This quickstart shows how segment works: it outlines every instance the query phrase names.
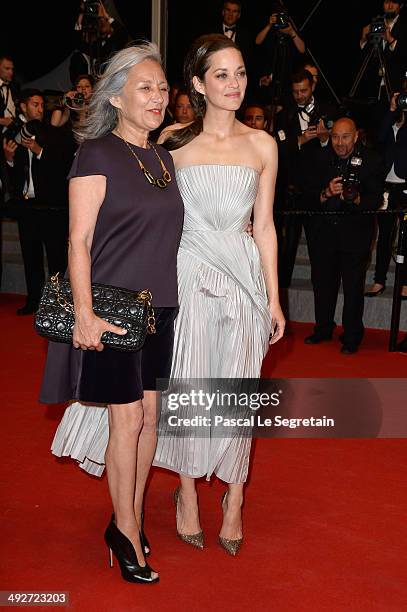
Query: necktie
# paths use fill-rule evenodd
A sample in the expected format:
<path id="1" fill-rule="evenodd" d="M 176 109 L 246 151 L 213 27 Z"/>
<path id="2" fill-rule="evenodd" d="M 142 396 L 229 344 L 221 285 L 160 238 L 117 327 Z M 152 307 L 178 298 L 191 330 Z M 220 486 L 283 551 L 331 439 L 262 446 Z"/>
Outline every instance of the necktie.
<path id="1" fill-rule="evenodd" d="M 225 27 L 225 32 L 233 32 L 235 31 L 235 27 Z"/>
<path id="2" fill-rule="evenodd" d="M 3 98 L 5 104 L 6 104 L 8 99 L 10 86 L 9 84 L 4 82 L 1 86 L 0 88 L 1 94 Z"/>

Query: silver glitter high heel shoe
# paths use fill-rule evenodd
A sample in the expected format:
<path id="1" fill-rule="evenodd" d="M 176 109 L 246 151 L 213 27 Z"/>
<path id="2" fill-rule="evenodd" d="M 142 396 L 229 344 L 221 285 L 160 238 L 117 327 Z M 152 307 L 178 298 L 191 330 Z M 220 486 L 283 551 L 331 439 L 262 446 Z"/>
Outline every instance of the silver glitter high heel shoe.
<path id="1" fill-rule="evenodd" d="M 219 544 L 223 547 L 226 552 L 232 556 L 236 556 L 242 544 L 243 538 L 236 539 L 236 540 L 224 538 L 219 535 Z M 227 490 L 222 496 L 221 501 L 221 506 L 224 511 L 224 503 L 228 494 Z"/>
<path id="2" fill-rule="evenodd" d="M 179 532 L 177 527 L 177 535 L 182 541 L 195 547 L 200 549 L 204 549 L 204 535 L 202 530 L 195 534 L 183 534 Z M 180 487 L 176 487 L 178 488 L 174 492 L 174 502 L 176 510 L 176 522 L 178 517 L 178 504 L 180 492 Z"/>

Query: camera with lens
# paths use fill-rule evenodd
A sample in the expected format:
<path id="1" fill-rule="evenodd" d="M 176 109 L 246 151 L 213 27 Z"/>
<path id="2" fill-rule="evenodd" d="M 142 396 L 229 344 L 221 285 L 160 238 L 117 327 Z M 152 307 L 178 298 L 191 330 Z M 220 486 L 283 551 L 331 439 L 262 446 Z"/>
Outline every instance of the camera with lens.
<path id="1" fill-rule="evenodd" d="M 96 35 L 98 31 L 99 23 L 99 16 L 100 4 L 98 1 L 90 0 L 84 0 L 82 27 L 82 30 L 85 36 L 90 35 Z"/>
<path id="2" fill-rule="evenodd" d="M 278 12 L 276 15 L 276 21 L 273 25 L 274 29 L 279 30 L 285 29 L 285 28 L 289 27 L 290 23 L 290 20 L 288 14 L 284 12 Z"/>
<path id="3" fill-rule="evenodd" d="M 15 141 L 19 134 L 21 129 L 25 124 L 25 123 L 18 115 L 9 125 L 5 131 L 3 135 L 3 137 L 6 141 L 7 142 L 11 140 Z"/>
<path id="4" fill-rule="evenodd" d="M 36 137 L 40 134 L 41 130 L 41 120 L 34 120 L 27 122 L 23 121 L 20 117 L 17 117 L 8 127 L 6 131 L 4 132 L 3 137 L 7 142 L 12 140 L 18 144 L 21 144 L 22 138 L 31 138 Z"/>
<path id="5" fill-rule="evenodd" d="M 77 92 L 72 95 L 65 94 L 62 99 L 62 104 L 68 108 L 72 110 L 80 110 L 84 107 L 85 103 L 85 98 L 83 94 L 79 92 Z"/>
<path id="6" fill-rule="evenodd" d="M 83 0 L 84 8 L 84 16 L 89 18 L 97 18 L 99 14 L 99 2 L 94 0 Z"/>
<path id="7" fill-rule="evenodd" d="M 373 18 L 370 25 L 370 29 L 368 34 L 368 38 L 369 42 L 374 43 L 378 43 L 383 40 L 386 30 L 385 17 L 380 15 Z"/>
<path id="8" fill-rule="evenodd" d="M 403 92 L 402 94 L 401 92 L 397 98 L 397 106 L 399 109 L 404 111 L 407 110 L 407 92 Z"/>
<path id="9" fill-rule="evenodd" d="M 353 203 L 360 193 L 360 172 L 363 161 L 361 157 L 357 155 L 353 155 L 348 162 L 345 172 L 340 172 L 342 179 L 342 196 L 345 203 Z"/>
<path id="10" fill-rule="evenodd" d="M 313 106 L 315 105 L 311 103 L 304 108 L 304 112 L 308 115 L 309 119 L 308 126 L 317 126 L 321 120 L 324 122 L 325 127 L 329 130 L 333 127 L 334 119 L 326 114 L 321 113 L 318 108 L 318 106 Z"/>

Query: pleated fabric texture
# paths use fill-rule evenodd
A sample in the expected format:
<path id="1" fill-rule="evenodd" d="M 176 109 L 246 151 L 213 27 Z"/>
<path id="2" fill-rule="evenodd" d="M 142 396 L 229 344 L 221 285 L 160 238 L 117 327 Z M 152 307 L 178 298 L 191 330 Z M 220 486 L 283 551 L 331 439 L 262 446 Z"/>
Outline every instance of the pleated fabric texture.
<path id="1" fill-rule="evenodd" d="M 68 406 L 58 427 L 51 446 L 52 453 L 59 457 L 69 456 L 78 461 L 80 467 L 94 476 L 102 476 L 104 469 L 104 458 L 109 436 L 108 413 L 106 406 L 95 406 L 74 402 Z"/>
<path id="2" fill-rule="evenodd" d="M 185 167 L 177 172 L 177 180 L 184 202 L 185 210 L 184 227 L 178 257 L 178 283 L 180 310 L 176 322 L 174 355 L 171 377 L 175 381 L 194 379 L 226 379 L 259 378 L 263 357 L 267 351 L 271 322 L 259 253 L 254 241 L 246 232 L 257 193 L 259 176 L 254 169 L 244 166 L 201 165 Z M 251 438 L 236 435 L 225 437 L 202 435 L 202 429 L 188 428 L 188 434 L 182 437 L 161 419 L 159 430 L 159 438 L 154 464 L 193 477 L 209 477 L 214 473 L 225 482 L 232 483 L 244 482 L 247 477 Z M 196 416 L 196 409 L 182 411 L 183 418 Z M 163 416 L 167 413 L 165 395 L 163 401 Z M 184 391 L 177 386 L 177 392 Z M 173 391 L 171 384 L 168 393 Z"/>
<path id="3" fill-rule="evenodd" d="M 171 378 L 177 380 L 222 378 L 226 379 L 259 378 L 263 359 L 268 349 L 271 320 L 259 253 L 254 241 L 246 232 L 258 188 L 259 176 L 256 170 L 247 166 L 223 165 L 193 165 L 177 170 L 177 181 L 185 206 L 184 226 L 178 258 L 179 313 L 175 323 L 175 340 Z M 178 437 L 161 420 L 154 464 L 193 477 L 210 476 L 214 473 L 225 482 L 232 483 L 244 482 L 247 477 L 251 438 L 237 435 L 225 437 L 203 436 L 193 429 L 189 430 L 188 437 Z M 75 402 L 69 406 L 56 432 L 51 451 L 58 456 L 70 456 L 77 460 L 82 468 L 95 475 L 102 474 L 108 435 L 107 408 L 85 405 Z M 167 399 L 163 397 L 163 413 Z"/>

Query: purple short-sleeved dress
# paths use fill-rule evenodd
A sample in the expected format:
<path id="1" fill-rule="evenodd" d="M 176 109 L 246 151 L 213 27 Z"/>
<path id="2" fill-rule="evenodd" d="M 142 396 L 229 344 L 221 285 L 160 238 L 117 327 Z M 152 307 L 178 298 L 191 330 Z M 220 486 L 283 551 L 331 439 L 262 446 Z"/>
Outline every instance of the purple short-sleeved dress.
<path id="1" fill-rule="evenodd" d="M 177 186 L 172 158 L 168 152 L 158 145 L 154 145 L 173 179 L 164 190 L 149 184 L 146 180 L 128 146 L 118 137 L 110 133 L 98 139 L 86 141 L 78 149 L 69 178 L 97 175 L 106 175 L 106 194 L 97 218 L 91 250 L 91 281 L 136 290 L 149 289 L 152 293 L 157 322 L 157 334 L 148 336 L 142 350 L 134 353 L 125 353 L 106 348 L 102 352 L 75 350 L 72 345 L 50 342 L 40 398 L 43 403 L 55 403 L 72 400 L 97 403 L 129 403 L 143 397 L 143 390 L 154 388 L 155 378 L 167 378 L 170 372 L 173 340 L 173 325 L 178 305 L 176 261 L 183 220 L 183 204 Z M 153 149 L 144 149 L 130 144 L 147 169 L 156 177 L 162 176 L 161 164 Z"/>

